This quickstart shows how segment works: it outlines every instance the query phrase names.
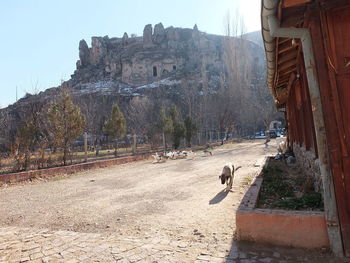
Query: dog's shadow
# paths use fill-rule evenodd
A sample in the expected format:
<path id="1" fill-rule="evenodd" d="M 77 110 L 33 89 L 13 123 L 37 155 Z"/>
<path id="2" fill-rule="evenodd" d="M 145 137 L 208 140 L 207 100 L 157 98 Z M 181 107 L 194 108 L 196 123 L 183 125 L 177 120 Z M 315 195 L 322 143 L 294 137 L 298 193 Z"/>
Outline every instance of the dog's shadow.
<path id="1" fill-rule="evenodd" d="M 224 189 L 223 190 L 216 194 L 215 197 L 212 198 L 209 202 L 210 205 L 216 204 L 221 202 L 224 198 L 225 199 L 228 194 L 231 190 L 227 191 L 228 190 Z"/>

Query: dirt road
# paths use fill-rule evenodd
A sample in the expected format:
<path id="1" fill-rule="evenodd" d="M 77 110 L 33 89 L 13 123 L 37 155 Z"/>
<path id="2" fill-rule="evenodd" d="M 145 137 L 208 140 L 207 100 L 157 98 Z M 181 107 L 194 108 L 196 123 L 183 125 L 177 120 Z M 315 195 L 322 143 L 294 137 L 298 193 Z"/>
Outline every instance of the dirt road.
<path id="1" fill-rule="evenodd" d="M 261 253 L 262 260 L 267 256 L 268 252 L 241 252 L 232 242 L 235 230 L 235 212 L 247 187 L 260 168 L 253 166 L 267 155 L 275 154 L 277 143 L 274 139 L 267 148 L 259 141 L 224 145 L 215 149 L 212 156 L 206 156 L 202 151 L 187 159 L 175 160 L 153 164 L 151 160 L 116 166 L 79 173 L 68 177 L 44 182 L 39 181 L 0 188 L 0 262 L 116 262 L 183 262 L 233 262 L 234 258 L 258 258 Z M 235 174 L 232 192 L 226 192 L 218 177 L 225 162 L 232 162 L 237 166 L 243 166 Z M 296 262 L 294 257 L 289 257 L 285 256 L 284 262 Z M 276 252 L 272 250 L 267 260 L 272 260 Z"/>
<path id="2" fill-rule="evenodd" d="M 41 183 L 33 183 L 9 187 L 0 190 L 0 225 L 39 227 L 53 229 L 61 229 L 82 232 L 110 232 L 143 237 L 157 235 L 181 236 L 181 238 L 212 238 L 216 235 L 231 238 L 234 230 L 235 208 L 239 203 L 242 192 L 241 182 L 245 178 L 254 176 L 258 169 L 253 165 L 265 155 L 274 151 L 273 146 L 266 149 L 261 141 L 253 143 L 242 143 L 234 145 L 226 145 L 213 150 L 213 156 L 207 156 L 201 152 L 188 159 L 170 160 L 165 163 L 154 164 L 150 161 L 133 163 L 80 173 L 69 178 Z M 228 193 L 223 191 L 224 187 L 220 183 L 218 177 L 224 164 L 229 161 L 242 166 L 235 174 L 233 192 Z M 193 235 L 195 229 L 202 234 Z"/>

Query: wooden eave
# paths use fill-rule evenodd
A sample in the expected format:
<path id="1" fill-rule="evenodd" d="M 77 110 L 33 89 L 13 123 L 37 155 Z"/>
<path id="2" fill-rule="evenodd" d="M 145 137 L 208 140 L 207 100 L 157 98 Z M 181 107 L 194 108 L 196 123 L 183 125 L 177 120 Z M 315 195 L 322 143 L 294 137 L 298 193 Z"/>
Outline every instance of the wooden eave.
<path id="1" fill-rule="evenodd" d="M 275 92 L 277 101 L 279 105 L 285 104 L 288 99 L 289 94 L 288 89 L 289 82 L 291 75 L 297 73 L 297 60 L 299 49 L 301 48 L 299 39 L 285 38 L 276 38 L 276 50 L 275 48 L 276 56 L 276 63 L 274 83 L 273 87 Z M 313 0 L 285 0 L 281 2 L 278 13 L 279 19 L 281 23 L 281 27 L 302 27 L 303 22 L 304 18 L 305 5 Z"/>

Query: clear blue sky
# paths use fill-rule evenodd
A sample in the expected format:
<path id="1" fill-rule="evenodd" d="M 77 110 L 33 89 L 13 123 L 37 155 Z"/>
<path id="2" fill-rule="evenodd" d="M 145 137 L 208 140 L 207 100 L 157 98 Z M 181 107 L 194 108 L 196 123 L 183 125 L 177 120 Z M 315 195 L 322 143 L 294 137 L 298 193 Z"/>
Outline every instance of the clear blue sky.
<path id="1" fill-rule="evenodd" d="M 0 6 L 0 108 L 15 102 L 16 96 L 16 85 L 18 89 L 18 98 L 23 97 L 26 92 L 32 93 L 59 85 L 61 80 L 68 80 L 75 69 L 75 64 L 78 59 L 78 44 L 81 39 L 85 39 L 90 47 L 91 36 L 98 36 L 121 37 L 124 32 L 142 35 L 144 25 L 162 22 L 165 27 L 171 26 L 192 28 L 196 22 L 200 31 L 217 34 L 224 34 L 223 22 L 228 10 L 231 10 L 231 16 L 238 8 L 244 18 L 248 32 L 260 29 L 260 0 L 178 0 L 174 1 L 162 0 L 58 0 L 2 0 Z"/>

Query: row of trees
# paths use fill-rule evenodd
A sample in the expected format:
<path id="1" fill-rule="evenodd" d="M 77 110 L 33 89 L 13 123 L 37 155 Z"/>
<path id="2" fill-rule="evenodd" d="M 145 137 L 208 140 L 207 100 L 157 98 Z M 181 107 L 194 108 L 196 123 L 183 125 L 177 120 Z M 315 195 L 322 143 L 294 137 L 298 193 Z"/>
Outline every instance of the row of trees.
<path id="1" fill-rule="evenodd" d="M 63 89 L 58 99 L 45 105 L 37 103 L 31 104 L 26 114 L 25 120 L 18 130 L 15 137 L 13 148 L 18 170 L 25 170 L 30 166 L 31 152 L 37 152 L 39 155 L 38 168 L 42 168 L 45 156 L 45 149 L 49 147 L 55 152 L 59 149 L 63 149 L 62 162 L 66 166 L 70 153 L 70 147 L 73 140 L 81 136 L 85 128 L 85 117 L 81 112 L 79 107 L 74 104 L 68 91 Z M 106 122 L 104 126 L 104 131 L 114 138 L 119 138 L 125 135 L 126 129 L 126 122 L 124 117 L 118 106 L 114 105 L 112 109 L 112 113 L 110 117 Z"/>
<path id="2" fill-rule="evenodd" d="M 181 121 L 181 117 L 179 112 L 175 105 L 167 109 L 165 108 L 161 108 L 159 122 L 155 126 L 159 128 L 162 133 L 165 146 L 167 149 L 166 142 L 166 137 L 170 137 L 172 141 L 174 149 L 177 149 L 180 145 L 182 137 L 186 139 L 186 143 L 188 147 L 191 147 L 191 141 L 194 134 L 197 130 L 197 126 L 192 120 L 190 116 L 187 116 L 183 122 Z"/>
<path id="3" fill-rule="evenodd" d="M 36 152 L 38 156 L 38 168 L 43 168 L 45 157 L 45 149 L 50 148 L 56 153 L 58 148 L 63 151 L 62 158 L 62 162 L 65 166 L 70 158 L 72 141 L 82 136 L 84 129 L 86 132 L 86 118 L 78 106 L 73 103 L 71 96 L 67 90 L 63 88 L 61 93 L 57 99 L 46 104 L 32 103 L 25 114 L 25 121 L 19 126 L 14 141 L 13 150 L 17 165 L 17 170 L 24 170 L 29 169 L 32 153 Z M 187 146 L 191 146 L 191 142 L 193 135 L 197 132 L 197 127 L 189 115 L 182 121 L 181 115 L 176 106 L 166 107 L 162 107 L 158 114 L 152 114 L 153 121 L 146 123 L 141 112 L 149 114 L 144 107 L 144 103 L 141 98 L 138 108 L 138 115 L 142 119 L 129 118 L 134 121 L 133 127 L 137 124 L 135 121 L 139 121 L 141 125 L 145 126 L 142 134 L 146 134 L 150 140 L 160 135 L 163 137 L 164 144 L 170 141 L 175 149 L 179 147 L 182 139 L 185 138 Z M 114 140 L 114 153 L 117 157 L 118 145 L 118 141 L 126 135 L 128 129 L 126 119 L 123 113 L 117 104 L 114 104 L 109 117 L 105 121 L 100 132 Z M 128 130 L 134 134 L 138 129 L 131 129 Z M 137 114 L 135 110 L 128 113 Z"/>

